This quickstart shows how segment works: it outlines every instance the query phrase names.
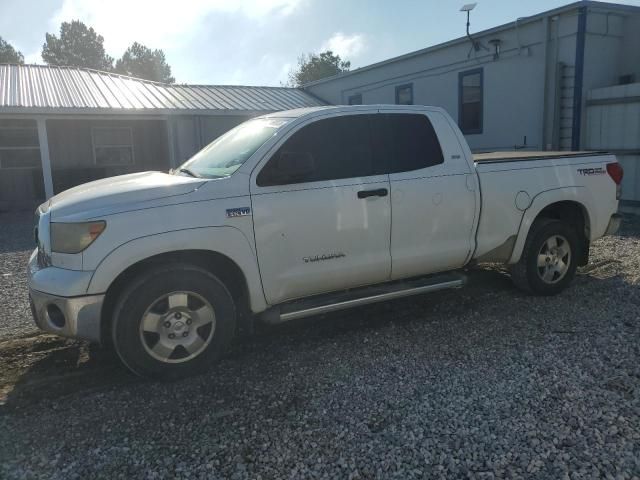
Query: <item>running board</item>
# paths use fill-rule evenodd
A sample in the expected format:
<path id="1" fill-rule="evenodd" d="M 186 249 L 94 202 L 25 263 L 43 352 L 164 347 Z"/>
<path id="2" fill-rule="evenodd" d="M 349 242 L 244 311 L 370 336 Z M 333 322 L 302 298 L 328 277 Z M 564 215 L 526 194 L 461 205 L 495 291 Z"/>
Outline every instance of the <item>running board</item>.
<path id="1" fill-rule="evenodd" d="M 447 273 L 407 280 L 396 281 L 374 286 L 363 287 L 346 291 L 329 293 L 290 302 L 271 308 L 262 314 L 261 318 L 265 323 L 276 324 L 307 317 L 374 303 L 416 295 L 445 289 L 460 288 L 466 284 L 466 276 L 458 273 Z"/>

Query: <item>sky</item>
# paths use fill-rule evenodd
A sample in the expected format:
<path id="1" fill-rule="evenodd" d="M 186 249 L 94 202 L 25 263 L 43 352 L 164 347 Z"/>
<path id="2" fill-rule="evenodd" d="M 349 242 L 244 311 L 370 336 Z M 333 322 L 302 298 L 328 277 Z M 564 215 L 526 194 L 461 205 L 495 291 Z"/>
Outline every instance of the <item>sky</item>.
<path id="1" fill-rule="evenodd" d="M 0 35 L 24 54 L 26 63 L 42 63 L 41 52 L 46 32 L 59 34 L 60 22 L 79 19 L 102 35 L 107 53 L 117 59 L 133 41 L 163 50 L 177 82 L 199 84 L 264 85 L 278 86 L 284 83 L 301 54 L 330 49 L 352 63 L 353 69 L 465 35 L 466 16 L 458 9 L 472 0 L 152 0 L 0 0 Z M 477 0 L 477 5 L 471 14 L 471 31 L 475 32 L 571 3 L 571 0 Z M 640 6 L 640 0 L 616 0 L 620 3 Z"/>

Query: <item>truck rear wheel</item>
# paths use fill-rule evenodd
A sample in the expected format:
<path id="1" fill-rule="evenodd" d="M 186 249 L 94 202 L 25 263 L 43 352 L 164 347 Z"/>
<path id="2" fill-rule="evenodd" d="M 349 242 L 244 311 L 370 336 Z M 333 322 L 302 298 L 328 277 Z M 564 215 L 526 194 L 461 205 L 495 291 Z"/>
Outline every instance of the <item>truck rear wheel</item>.
<path id="1" fill-rule="evenodd" d="M 578 261 L 580 257 L 578 236 L 574 228 L 564 222 L 554 219 L 542 218 L 536 220 L 531 227 L 519 262 L 511 268 L 512 280 L 517 287 L 526 292 L 537 295 L 554 295 L 564 290 L 575 276 Z"/>
<path id="2" fill-rule="evenodd" d="M 175 264 L 152 269 L 135 278 L 121 294 L 114 310 L 112 330 L 112 337 L 117 354 L 125 365 L 136 374 L 157 379 L 174 379 L 204 371 L 224 354 L 234 336 L 236 320 L 235 307 L 232 297 L 222 282 L 208 271 L 190 265 Z"/>

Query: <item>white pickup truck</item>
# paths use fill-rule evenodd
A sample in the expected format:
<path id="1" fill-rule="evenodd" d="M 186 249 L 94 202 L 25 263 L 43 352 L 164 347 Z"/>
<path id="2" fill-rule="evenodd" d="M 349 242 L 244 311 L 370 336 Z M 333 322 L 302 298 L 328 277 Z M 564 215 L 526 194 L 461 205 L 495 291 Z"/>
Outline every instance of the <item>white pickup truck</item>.
<path id="1" fill-rule="evenodd" d="M 174 171 L 137 173 L 87 183 L 57 195 L 38 208 L 37 247 L 29 261 L 29 287 L 33 314 L 38 327 L 53 333 L 112 343 L 124 364 L 139 375 L 172 378 L 201 370 L 221 356 L 236 333 L 250 331 L 256 319 L 274 323 L 389 299 L 462 286 L 465 279 L 462 269 L 472 263 L 502 263 L 510 266 L 515 285 L 534 295 L 557 294 L 570 283 L 578 266 L 587 264 L 590 242 L 617 230 L 621 218 L 616 214 L 622 170 L 613 155 L 585 152 L 472 154 L 455 122 L 440 107 L 380 106 L 328 107 L 285 111 L 253 119 L 224 134 Z"/>

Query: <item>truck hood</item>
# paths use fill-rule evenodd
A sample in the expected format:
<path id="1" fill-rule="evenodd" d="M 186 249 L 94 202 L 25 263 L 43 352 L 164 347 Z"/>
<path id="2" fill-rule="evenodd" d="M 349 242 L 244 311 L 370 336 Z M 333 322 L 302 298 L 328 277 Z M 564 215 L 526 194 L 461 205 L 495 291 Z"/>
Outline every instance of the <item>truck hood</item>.
<path id="1" fill-rule="evenodd" d="M 63 217 L 74 217 L 79 214 L 87 219 L 92 217 L 99 212 L 104 214 L 110 210 L 115 211 L 122 211 L 136 208 L 147 202 L 168 197 L 187 194 L 194 191 L 205 182 L 201 179 L 158 172 L 142 172 L 107 178 L 83 184 L 65 191 L 51 198 L 48 205 L 53 220 L 59 219 Z"/>

